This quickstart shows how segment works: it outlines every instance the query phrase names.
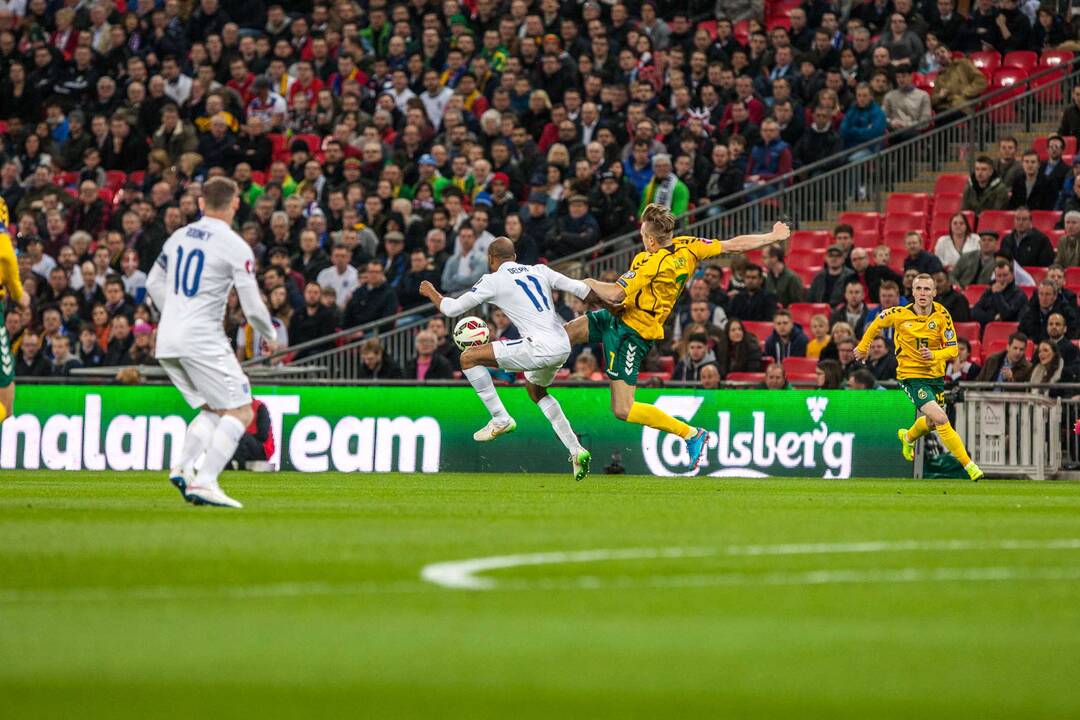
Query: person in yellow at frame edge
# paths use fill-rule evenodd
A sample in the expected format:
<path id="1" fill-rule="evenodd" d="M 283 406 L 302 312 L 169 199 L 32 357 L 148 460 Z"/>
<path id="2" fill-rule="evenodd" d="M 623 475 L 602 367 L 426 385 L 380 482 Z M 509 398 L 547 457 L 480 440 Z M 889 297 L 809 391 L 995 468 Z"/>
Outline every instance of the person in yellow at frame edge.
<path id="1" fill-rule="evenodd" d="M 950 314 L 942 305 L 933 301 L 936 293 L 936 283 L 931 275 L 923 273 L 914 278 L 912 291 L 914 302 L 904 306 L 896 306 L 881 313 L 867 329 L 854 351 L 855 358 L 860 361 L 866 358 L 870 344 L 885 327 L 893 327 L 898 362 L 897 377 L 901 387 L 915 405 L 918 416 L 911 428 L 901 428 L 897 432 L 905 459 L 912 462 L 914 455 L 914 441 L 935 429 L 941 441 L 963 466 L 971 480 L 977 481 L 985 475 L 969 456 L 960 437 L 952 427 L 944 409 L 944 373 L 947 362 L 958 355 L 956 332 Z"/>
<path id="2" fill-rule="evenodd" d="M 699 261 L 725 253 L 743 253 L 786 240 L 792 232 L 786 222 L 775 222 L 771 233 L 741 236 L 724 241 L 686 236 L 673 237 L 676 221 L 675 215 L 664 205 L 651 203 L 642 211 L 640 231 L 645 250 L 636 255 L 629 268 L 614 284 L 588 279 L 584 280 L 602 299 L 618 308 L 615 314 L 606 309 L 595 310 L 564 325 L 572 345 L 602 342 L 605 354 L 604 367 L 610 381 L 611 409 L 617 419 L 651 427 L 685 439 L 691 471 L 698 467 L 709 437 L 705 429 L 692 427 L 654 406 L 634 400 L 639 369 L 653 343 L 664 338 L 664 325 L 686 282 L 693 277 Z"/>
<path id="3" fill-rule="evenodd" d="M 7 203 L 0 197 L 0 300 L 2 300 L 5 316 L 9 299 L 25 309 L 29 306 L 29 296 L 24 293 L 20 278 L 12 235 L 8 228 L 10 221 Z M 0 423 L 13 413 L 13 408 L 15 389 L 15 362 L 11 349 L 10 339 L 4 324 L 0 322 Z"/>

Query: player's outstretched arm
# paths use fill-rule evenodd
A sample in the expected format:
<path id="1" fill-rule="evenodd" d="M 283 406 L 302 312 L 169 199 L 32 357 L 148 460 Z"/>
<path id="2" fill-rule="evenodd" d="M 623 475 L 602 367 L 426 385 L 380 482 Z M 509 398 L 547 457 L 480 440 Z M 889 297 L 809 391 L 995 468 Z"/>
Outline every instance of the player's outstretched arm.
<path id="1" fill-rule="evenodd" d="M 613 305 L 619 305 L 626 299 L 625 289 L 620 285 L 613 283 L 607 283 L 590 278 L 586 278 L 583 282 L 604 302 Z"/>
<path id="2" fill-rule="evenodd" d="M 724 251 L 730 253 L 744 253 L 772 244 L 785 241 L 791 236 L 791 229 L 786 223 L 778 221 L 774 225 L 770 233 L 738 236 L 722 243 Z"/>
<path id="3" fill-rule="evenodd" d="M 872 341 L 881 334 L 883 327 L 892 325 L 885 313 L 880 313 L 872 322 L 870 326 L 866 328 L 861 340 L 853 350 L 853 355 L 857 361 L 864 361 L 868 355 L 868 350 Z"/>
<path id="4" fill-rule="evenodd" d="M 420 294 L 429 299 L 441 313 L 447 317 L 455 317 L 465 313 L 490 299 L 491 293 L 488 292 L 482 279 L 476 286 L 462 294 L 459 298 L 448 298 L 444 296 L 428 281 L 422 281 L 419 290 Z"/>
<path id="5" fill-rule="evenodd" d="M 419 287 L 419 293 L 426 298 L 439 310 L 444 297 L 434 286 L 431 282 L 424 280 Z"/>

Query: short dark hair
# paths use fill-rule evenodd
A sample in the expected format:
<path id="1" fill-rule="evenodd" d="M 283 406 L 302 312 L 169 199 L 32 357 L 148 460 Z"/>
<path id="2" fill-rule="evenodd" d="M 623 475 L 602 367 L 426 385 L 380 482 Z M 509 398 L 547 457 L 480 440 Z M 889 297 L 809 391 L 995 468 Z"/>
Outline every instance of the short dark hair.
<path id="1" fill-rule="evenodd" d="M 744 268 L 743 272 L 744 276 L 746 272 L 755 272 L 759 274 L 763 274 L 762 267 L 754 263 L 750 263 Z"/>
<path id="2" fill-rule="evenodd" d="M 872 372 L 865 368 L 859 368 L 852 373 L 851 377 L 860 385 L 869 389 L 875 387 L 876 383 L 876 380 Z"/>
<path id="3" fill-rule="evenodd" d="M 697 342 L 708 345 L 708 336 L 704 333 L 693 333 L 688 336 L 688 343 L 693 342 Z"/>
<path id="4" fill-rule="evenodd" d="M 1013 333 L 1008 336 L 1008 344 L 1012 344 L 1013 342 L 1017 340 L 1026 345 L 1028 341 L 1027 335 L 1022 332 L 1017 332 Z"/>
<path id="5" fill-rule="evenodd" d="M 844 224 L 839 224 L 834 227 L 833 232 L 834 237 L 838 234 L 842 233 L 846 233 L 853 236 L 854 234 L 854 228 L 850 224 L 842 223 Z"/>

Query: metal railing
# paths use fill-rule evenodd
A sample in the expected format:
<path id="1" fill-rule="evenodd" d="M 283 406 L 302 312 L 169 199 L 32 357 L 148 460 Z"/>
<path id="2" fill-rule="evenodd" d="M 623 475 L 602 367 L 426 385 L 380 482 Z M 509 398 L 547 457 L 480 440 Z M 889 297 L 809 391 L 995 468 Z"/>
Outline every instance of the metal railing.
<path id="1" fill-rule="evenodd" d="M 967 391 L 956 407 L 956 428 L 975 462 L 989 475 L 1012 477 L 1023 475 L 1039 480 L 1054 476 L 1061 469 L 1061 420 L 1062 408 L 1059 400 L 1045 395 L 1019 392 L 995 392 Z"/>
<path id="2" fill-rule="evenodd" d="M 689 211 L 680 218 L 681 232 L 706 237 L 725 237 L 760 232 L 770 219 L 785 215 L 798 220 L 834 217 L 853 199 L 870 202 L 880 209 L 888 192 L 923 171 L 936 171 L 955 158 L 965 157 L 970 166 L 983 143 L 1009 133 L 1025 130 L 1048 116 L 1056 117 L 1070 100 L 1070 93 L 1064 90 L 1080 78 L 1080 56 L 1068 64 L 1042 69 L 1020 84 L 1029 88 L 1019 93 L 1016 87 L 994 89 L 953 111 L 955 118 L 941 125 L 941 116 L 904 133 L 915 135 L 878 151 L 883 139 L 873 140 L 775 178 L 766 184 L 725 197 Z M 344 338 L 374 336 L 378 327 L 393 324 L 395 328 L 377 334 L 390 355 L 403 365 L 415 355 L 414 336 L 435 312 L 429 305 L 282 350 L 271 356 L 248 361 L 245 365 L 260 364 Z M 607 271 L 623 272 L 642 247 L 636 230 L 551 262 L 553 267 L 572 277 L 598 277 Z M 317 363 L 326 367 L 331 376 L 352 377 L 358 368 L 360 339 L 296 360 L 292 364 Z M 862 151 L 874 151 L 869 156 L 852 162 L 847 159 Z M 1062 77 L 1042 85 L 1034 86 L 1064 69 Z"/>

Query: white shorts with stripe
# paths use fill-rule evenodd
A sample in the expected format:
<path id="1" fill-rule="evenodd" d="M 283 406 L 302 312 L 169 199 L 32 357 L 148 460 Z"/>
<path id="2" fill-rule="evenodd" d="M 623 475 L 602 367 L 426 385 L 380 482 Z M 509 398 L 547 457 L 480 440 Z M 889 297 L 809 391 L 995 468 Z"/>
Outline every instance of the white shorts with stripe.
<path id="1" fill-rule="evenodd" d="M 500 369 L 523 372 L 529 382 L 542 387 L 550 386 L 559 370 L 567 362 L 570 350 L 556 350 L 539 345 L 528 337 L 514 340 L 498 340 L 491 343 L 494 355 Z"/>
<path id="2" fill-rule="evenodd" d="M 249 380 L 243 372 L 236 357 L 230 353 L 216 356 L 199 357 L 159 358 L 160 365 L 191 407 L 196 408 L 206 406 L 214 410 L 228 410 L 250 405 L 252 400 Z"/>

